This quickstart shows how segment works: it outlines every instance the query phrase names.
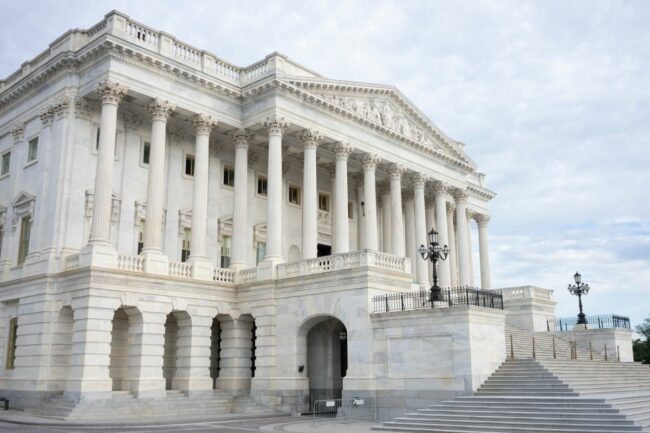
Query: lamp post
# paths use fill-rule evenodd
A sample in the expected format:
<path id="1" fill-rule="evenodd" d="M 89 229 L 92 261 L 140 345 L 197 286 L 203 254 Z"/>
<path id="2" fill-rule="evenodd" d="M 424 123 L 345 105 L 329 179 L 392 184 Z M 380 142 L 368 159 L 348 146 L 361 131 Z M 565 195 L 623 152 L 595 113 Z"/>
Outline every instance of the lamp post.
<path id="1" fill-rule="evenodd" d="M 440 299 L 441 288 L 438 286 L 437 265 L 437 261 L 446 259 L 450 251 L 447 245 L 441 246 L 438 242 L 438 233 L 433 229 L 427 234 L 427 239 L 429 243 L 428 247 L 421 245 L 418 250 L 418 251 L 424 260 L 430 260 L 433 264 L 433 285 L 430 290 L 430 297 L 431 305 L 433 308 L 433 302 Z"/>
<path id="2" fill-rule="evenodd" d="M 577 323 L 579 325 L 587 325 L 586 317 L 583 311 L 583 307 L 581 299 L 583 295 L 587 295 L 590 289 L 589 285 L 581 282 L 581 275 L 577 271 L 574 276 L 575 285 L 569 284 L 568 287 L 569 292 L 573 295 L 577 295 L 579 300 L 579 311 Z"/>

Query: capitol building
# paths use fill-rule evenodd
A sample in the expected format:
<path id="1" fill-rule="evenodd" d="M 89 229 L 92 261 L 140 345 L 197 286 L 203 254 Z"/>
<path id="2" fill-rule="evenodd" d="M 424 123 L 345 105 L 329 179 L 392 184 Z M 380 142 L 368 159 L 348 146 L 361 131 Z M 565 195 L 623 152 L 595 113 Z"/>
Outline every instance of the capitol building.
<path id="1" fill-rule="evenodd" d="M 0 396 L 25 409 L 44 407 L 55 398 L 66 402 L 115 401 L 126 395 L 133 401 L 164 401 L 171 396 L 199 401 L 225 395 L 271 411 L 298 413 L 309 411 L 315 401 L 359 396 L 374 399 L 383 419 L 448 398 L 472 394 L 515 350 L 508 325 L 529 333 L 547 332 L 556 310 L 551 291 L 531 286 L 494 290 L 490 282 L 488 203 L 495 195 L 464 144 L 448 136 L 394 86 L 328 79 L 277 52 L 243 68 L 113 11 L 89 30 L 69 30 L 0 83 Z M 417 251 L 433 228 L 451 253 L 436 265 L 440 298 L 416 297 L 432 286 L 434 269 Z M 606 340 L 623 361 L 631 361 L 630 332 Z"/>

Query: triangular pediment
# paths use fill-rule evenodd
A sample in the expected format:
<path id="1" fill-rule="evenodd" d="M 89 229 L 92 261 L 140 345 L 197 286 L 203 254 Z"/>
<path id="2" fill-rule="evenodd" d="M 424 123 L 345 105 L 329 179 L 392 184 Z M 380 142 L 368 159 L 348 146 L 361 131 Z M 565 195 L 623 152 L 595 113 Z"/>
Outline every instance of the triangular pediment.
<path id="1" fill-rule="evenodd" d="M 14 207 L 19 207 L 31 202 L 35 200 L 35 196 L 23 191 L 21 191 L 12 203 L 13 208 Z"/>
<path id="2" fill-rule="evenodd" d="M 290 85 L 297 87 L 311 96 L 341 112 L 347 113 L 388 133 L 397 136 L 418 146 L 460 163 L 470 169 L 477 169 L 476 163 L 464 152 L 464 144 L 450 138 L 436 126 L 411 102 L 395 87 L 362 83 L 343 82 L 334 80 L 297 78 L 285 78 Z"/>

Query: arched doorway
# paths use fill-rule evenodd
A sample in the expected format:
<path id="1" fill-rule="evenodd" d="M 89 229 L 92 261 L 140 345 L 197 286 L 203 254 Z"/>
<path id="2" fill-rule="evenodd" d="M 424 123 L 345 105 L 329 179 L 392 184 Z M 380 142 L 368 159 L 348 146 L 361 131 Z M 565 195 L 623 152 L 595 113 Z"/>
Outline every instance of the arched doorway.
<path id="1" fill-rule="evenodd" d="M 343 379 L 346 375 L 348 366 L 347 351 L 347 330 L 343 322 L 332 316 L 323 315 L 308 320 L 301 328 L 299 342 L 305 348 L 306 372 L 309 382 L 310 407 L 312 407 L 315 400 L 338 399 L 342 397 Z"/>
<path id="2" fill-rule="evenodd" d="M 182 385 L 175 379 L 178 377 L 187 377 L 178 374 L 178 370 L 184 368 L 183 361 L 179 362 L 179 358 L 191 356 L 190 336 L 191 330 L 191 319 L 188 313 L 184 311 L 173 311 L 167 315 L 165 325 L 163 366 L 163 376 L 165 380 L 165 390 L 178 390 Z"/>
<path id="3" fill-rule="evenodd" d="M 128 378 L 137 377 L 136 371 L 129 371 L 134 367 L 130 367 L 129 358 L 139 358 L 141 350 L 141 337 L 137 334 L 141 332 L 142 315 L 136 307 L 121 307 L 116 310 L 112 321 L 111 344 L 109 370 L 109 375 L 112 380 L 112 391 L 129 391 L 131 385 Z"/>

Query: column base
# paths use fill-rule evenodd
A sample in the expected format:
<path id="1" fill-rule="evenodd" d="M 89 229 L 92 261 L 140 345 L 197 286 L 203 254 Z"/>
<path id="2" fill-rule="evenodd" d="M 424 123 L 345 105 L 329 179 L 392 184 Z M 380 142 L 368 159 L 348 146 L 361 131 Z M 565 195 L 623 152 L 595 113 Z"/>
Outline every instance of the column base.
<path id="1" fill-rule="evenodd" d="M 80 267 L 92 266 L 92 267 L 115 268 L 117 264 L 117 251 L 113 246 L 107 243 L 90 243 L 81 249 L 79 256 L 79 261 Z"/>
<path id="2" fill-rule="evenodd" d="M 145 273 L 160 275 L 169 275 L 169 261 L 168 257 L 164 255 L 157 251 L 143 251 L 141 255 L 143 256 L 144 260 L 143 268 Z"/>
<path id="3" fill-rule="evenodd" d="M 188 261 L 192 264 L 192 278 L 197 280 L 212 281 L 214 278 L 214 266 L 207 258 L 203 257 L 190 257 Z"/>

